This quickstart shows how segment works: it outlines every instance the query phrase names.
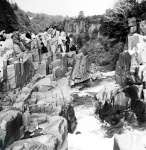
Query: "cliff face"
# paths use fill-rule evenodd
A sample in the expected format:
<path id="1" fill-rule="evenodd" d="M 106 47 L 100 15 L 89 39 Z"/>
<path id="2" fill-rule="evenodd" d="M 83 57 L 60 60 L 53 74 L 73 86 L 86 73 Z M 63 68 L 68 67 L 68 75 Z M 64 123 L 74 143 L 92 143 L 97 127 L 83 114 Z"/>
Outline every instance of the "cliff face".
<path id="1" fill-rule="evenodd" d="M 67 32 L 76 34 L 80 34 L 82 32 L 88 32 L 90 34 L 96 29 L 98 30 L 100 26 L 100 24 L 97 20 L 97 22 L 90 22 L 86 19 L 80 20 L 73 19 L 65 21 L 64 26 L 64 30 Z"/>

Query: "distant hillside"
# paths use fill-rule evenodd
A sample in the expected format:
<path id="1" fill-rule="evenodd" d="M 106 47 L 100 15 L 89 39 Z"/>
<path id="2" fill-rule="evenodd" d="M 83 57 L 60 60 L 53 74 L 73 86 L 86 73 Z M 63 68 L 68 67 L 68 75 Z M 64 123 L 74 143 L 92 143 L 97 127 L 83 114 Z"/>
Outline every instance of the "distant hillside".
<path id="1" fill-rule="evenodd" d="M 16 16 L 18 24 L 20 28 L 20 31 L 23 32 L 28 31 L 26 30 L 31 30 L 32 29 L 30 20 L 26 12 L 24 11 L 20 8 L 19 7 L 16 3 L 15 4 L 11 4 L 12 7 Z"/>
<path id="2" fill-rule="evenodd" d="M 46 27 L 48 27 L 54 23 L 55 22 L 59 22 L 64 20 L 64 17 L 59 15 L 58 16 L 54 16 L 41 13 L 40 14 L 38 13 L 26 12 L 23 10 L 15 3 L 10 4 L 7 0 L 0 0 L 0 16 L 1 14 L 0 21 L 0 32 L 1 30 L 5 30 L 8 32 L 13 32 L 18 25 L 20 27 L 20 32 L 25 32 L 29 30 L 34 31 L 32 32 L 37 33 L 40 31 L 44 31 Z"/>
<path id="3" fill-rule="evenodd" d="M 35 30 L 35 32 L 44 31 L 46 27 L 48 27 L 54 23 L 57 22 L 63 21 L 64 19 L 64 17 L 60 15 L 56 16 L 49 15 L 41 13 L 39 14 L 40 13 L 35 13 L 27 12 L 27 14 L 30 20 L 31 24 L 33 30 Z"/>

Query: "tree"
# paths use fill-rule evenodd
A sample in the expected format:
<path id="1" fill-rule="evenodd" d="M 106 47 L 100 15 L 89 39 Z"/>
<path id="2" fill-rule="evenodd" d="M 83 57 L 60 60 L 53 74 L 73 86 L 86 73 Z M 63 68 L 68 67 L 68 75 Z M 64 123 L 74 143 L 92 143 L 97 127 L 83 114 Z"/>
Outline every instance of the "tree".
<path id="1" fill-rule="evenodd" d="M 84 12 L 82 11 L 80 11 L 78 17 L 79 19 L 83 19 L 84 17 Z"/>
<path id="2" fill-rule="evenodd" d="M 4 0 L 0 0 L 0 15 L 1 13 L 0 22 L 0 31 L 3 30 L 5 30 L 7 33 L 12 32 L 16 29 L 14 28 L 17 28 L 18 24 L 17 20 L 17 16 L 15 14 L 13 9 L 11 5 L 8 1 Z"/>

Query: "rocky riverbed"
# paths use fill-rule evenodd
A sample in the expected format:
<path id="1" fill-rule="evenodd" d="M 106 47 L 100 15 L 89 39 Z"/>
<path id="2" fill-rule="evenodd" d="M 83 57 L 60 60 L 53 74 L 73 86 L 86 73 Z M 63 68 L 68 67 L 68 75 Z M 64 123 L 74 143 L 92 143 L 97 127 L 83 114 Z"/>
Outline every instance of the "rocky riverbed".
<path id="1" fill-rule="evenodd" d="M 74 102 L 75 108 L 75 115 L 77 119 L 77 126 L 73 134 L 68 134 L 68 142 L 69 150 L 90 150 L 88 149 L 96 150 L 97 148 L 103 150 L 112 150 L 113 148 L 113 138 L 106 138 L 106 131 L 103 127 L 103 124 L 97 115 L 95 115 L 95 109 L 93 94 L 98 92 L 99 91 L 105 86 L 110 84 L 114 86 L 115 82 L 111 77 L 104 76 L 101 82 L 99 80 L 94 82 L 93 83 L 91 87 L 87 87 L 82 90 L 74 92 L 75 96 Z"/>
<path id="2" fill-rule="evenodd" d="M 79 90 L 74 91 L 74 99 L 73 101 L 74 105 L 75 115 L 77 119 L 77 126 L 73 134 L 68 133 L 68 146 L 69 150 L 91 150 L 89 149 L 95 150 L 99 149 L 100 150 L 128 150 L 132 148 L 132 150 L 144 150 L 145 148 L 146 143 L 144 139 L 146 134 L 145 127 L 145 125 L 141 126 L 138 125 L 137 121 L 133 116 L 132 121 L 130 124 L 126 119 L 120 126 L 116 127 L 112 127 L 110 124 L 103 122 L 105 123 L 102 122 L 98 115 L 95 114 L 96 108 L 96 101 L 94 97 L 94 95 L 98 93 L 103 89 L 107 90 L 117 88 L 115 89 L 121 88 L 115 82 L 113 74 L 115 74 L 113 72 L 109 72 L 107 73 L 102 73 L 100 79 L 94 81 L 90 87 L 82 88 Z"/>

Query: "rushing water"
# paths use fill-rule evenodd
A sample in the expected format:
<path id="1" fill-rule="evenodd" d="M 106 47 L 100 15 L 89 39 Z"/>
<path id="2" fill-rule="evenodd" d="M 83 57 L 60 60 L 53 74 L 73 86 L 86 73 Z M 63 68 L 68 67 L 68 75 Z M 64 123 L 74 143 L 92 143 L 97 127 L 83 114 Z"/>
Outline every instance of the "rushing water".
<path id="1" fill-rule="evenodd" d="M 102 124 L 98 118 L 94 115 L 94 107 L 90 106 L 89 107 L 81 105 L 82 106 L 76 106 L 75 111 L 78 123 L 77 127 L 73 134 L 69 134 L 68 137 L 68 142 L 69 150 L 112 150 L 113 148 L 113 138 L 105 138 L 105 131 L 101 128 Z M 77 133 L 79 134 L 76 134 Z"/>
<path id="2" fill-rule="evenodd" d="M 88 96 L 88 99 L 86 95 L 98 92 L 100 90 L 106 85 L 110 86 L 115 85 L 115 81 L 112 79 L 107 78 L 99 82 L 94 82 L 92 87 L 86 88 L 78 93 L 79 96 L 80 94 L 80 97 L 84 96 L 85 98 L 81 101 L 85 102 L 83 101 L 88 101 L 88 103 L 86 106 L 86 102 L 85 103 L 81 103 L 81 105 L 75 105 L 75 113 L 77 120 L 78 123 L 76 128 L 73 134 L 69 134 L 68 137 L 68 144 L 69 150 L 113 150 L 113 138 L 106 138 L 106 132 L 102 126 L 103 125 L 98 117 L 94 115 L 95 109 L 92 102 Z"/>

